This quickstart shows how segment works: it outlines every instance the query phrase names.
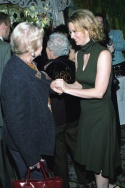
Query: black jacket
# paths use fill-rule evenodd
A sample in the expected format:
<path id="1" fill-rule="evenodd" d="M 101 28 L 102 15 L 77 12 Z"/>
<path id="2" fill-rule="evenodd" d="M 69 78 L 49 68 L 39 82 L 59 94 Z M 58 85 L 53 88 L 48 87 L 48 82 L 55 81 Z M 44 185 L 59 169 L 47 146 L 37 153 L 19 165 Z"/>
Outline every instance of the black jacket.
<path id="1" fill-rule="evenodd" d="M 52 111 L 54 116 L 55 122 L 57 126 L 63 125 L 73 121 L 78 120 L 80 112 L 80 98 L 65 94 L 60 95 L 56 94 L 51 94 L 50 97 L 51 97 L 51 101 Z M 69 57 L 67 56 L 61 56 L 53 60 L 50 60 L 45 67 L 45 71 L 49 76 L 50 78 L 54 80 L 58 78 L 60 78 L 64 79 L 67 83 L 71 84 L 75 82 L 75 63 L 67 58 Z"/>

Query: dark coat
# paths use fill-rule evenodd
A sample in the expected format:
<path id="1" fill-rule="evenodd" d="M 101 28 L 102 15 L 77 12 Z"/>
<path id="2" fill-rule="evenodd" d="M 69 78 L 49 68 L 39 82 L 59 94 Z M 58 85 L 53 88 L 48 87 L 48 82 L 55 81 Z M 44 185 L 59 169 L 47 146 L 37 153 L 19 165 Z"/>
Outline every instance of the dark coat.
<path id="1" fill-rule="evenodd" d="M 4 133 L 6 141 L 9 147 L 19 152 L 24 160 L 29 167 L 37 163 L 40 159 L 42 155 L 53 155 L 54 151 L 55 143 L 55 129 L 54 120 L 51 112 L 48 107 L 48 100 L 50 85 L 50 81 L 46 79 L 43 73 L 41 79 L 35 76 L 36 71 L 31 68 L 26 64 L 18 57 L 15 54 L 8 62 L 4 70 L 1 85 L 2 100 L 3 108 L 5 116 L 5 129 Z"/>

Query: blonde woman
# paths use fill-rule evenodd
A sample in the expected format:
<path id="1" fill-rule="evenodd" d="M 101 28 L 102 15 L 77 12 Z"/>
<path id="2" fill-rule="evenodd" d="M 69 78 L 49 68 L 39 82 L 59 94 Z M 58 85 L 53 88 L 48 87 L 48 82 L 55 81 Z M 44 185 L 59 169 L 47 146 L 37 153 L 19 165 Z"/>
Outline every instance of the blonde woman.
<path id="1" fill-rule="evenodd" d="M 116 131 L 115 115 L 113 105 L 111 99 L 111 89 L 112 77 L 111 68 L 112 60 L 111 53 L 104 47 L 99 45 L 98 41 L 102 40 L 104 35 L 101 27 L 94 16 L 93 13 L 88 10 L 77 10 L 70 18 L 68 24 L 69 30 L 72 38 L 75 40 L 76 44 L 81 46 L 81 50 L 78 51 L 76 59 L 77 60 L 76 81 L 72 84 L 68 84 L 62 79 L 58 79 L 52 82 L 51 87 L 53 90 L 59 93 L 66 93 L 71 95 L 76 96 L 81 98 L 81 113 L 79 121 L 79 127 L 75 160 L 85 167 L 87 171 L 92 171 L 95 175 L 97 188 L 109 188 L 109 179 L 114 177 L 116 167 L 120 165 L 120 157 L 117 140 Z"/>

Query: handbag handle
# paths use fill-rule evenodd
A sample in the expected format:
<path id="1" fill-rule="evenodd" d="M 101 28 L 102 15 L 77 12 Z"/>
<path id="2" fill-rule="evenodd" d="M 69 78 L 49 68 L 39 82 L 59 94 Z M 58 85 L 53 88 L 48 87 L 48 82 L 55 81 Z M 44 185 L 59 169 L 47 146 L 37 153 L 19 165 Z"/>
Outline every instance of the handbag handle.
<path id="1" fill-rule="evenodd" d="M 40 164 L 40 168 L 44 176 L 45 180 L 46 182 L 48 178 L 47 173 L 44 166 L 43 161 L 40 161 L 39 164 Z M 29 186 L 30 184 L 30 174 L 31 170 L 32 169 L 28 168 L 28 176 L 26 181 L 26 185 Z"/>

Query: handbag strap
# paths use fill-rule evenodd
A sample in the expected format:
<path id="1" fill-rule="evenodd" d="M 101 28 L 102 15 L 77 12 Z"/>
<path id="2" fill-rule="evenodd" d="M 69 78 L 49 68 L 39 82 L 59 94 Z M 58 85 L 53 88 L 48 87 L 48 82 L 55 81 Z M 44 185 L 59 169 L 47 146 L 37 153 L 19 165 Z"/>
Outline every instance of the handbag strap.
<path id="1" fill-rule="evenodd" d="M 41 162 L 39 162 L 40 166 L 40 168 L 44 176 L 46 182 L 48 178 L 48 176 L 46 170 L 44 166 L 44 164 L 41 160 Z M 28 168 L 28 176 L 26 181 L 26 185 L 29 186 L 30 184 L 30 174 L 31 170 L 32 169 Z"/>
<path id="2" fill-rule="evenodd" d="M 42 161 L 40 161 L 40 167 L 43 173 L 45 179 L 47 182 L 48 176 L 46 170 L 44 166 L 44 162 Z"/>

